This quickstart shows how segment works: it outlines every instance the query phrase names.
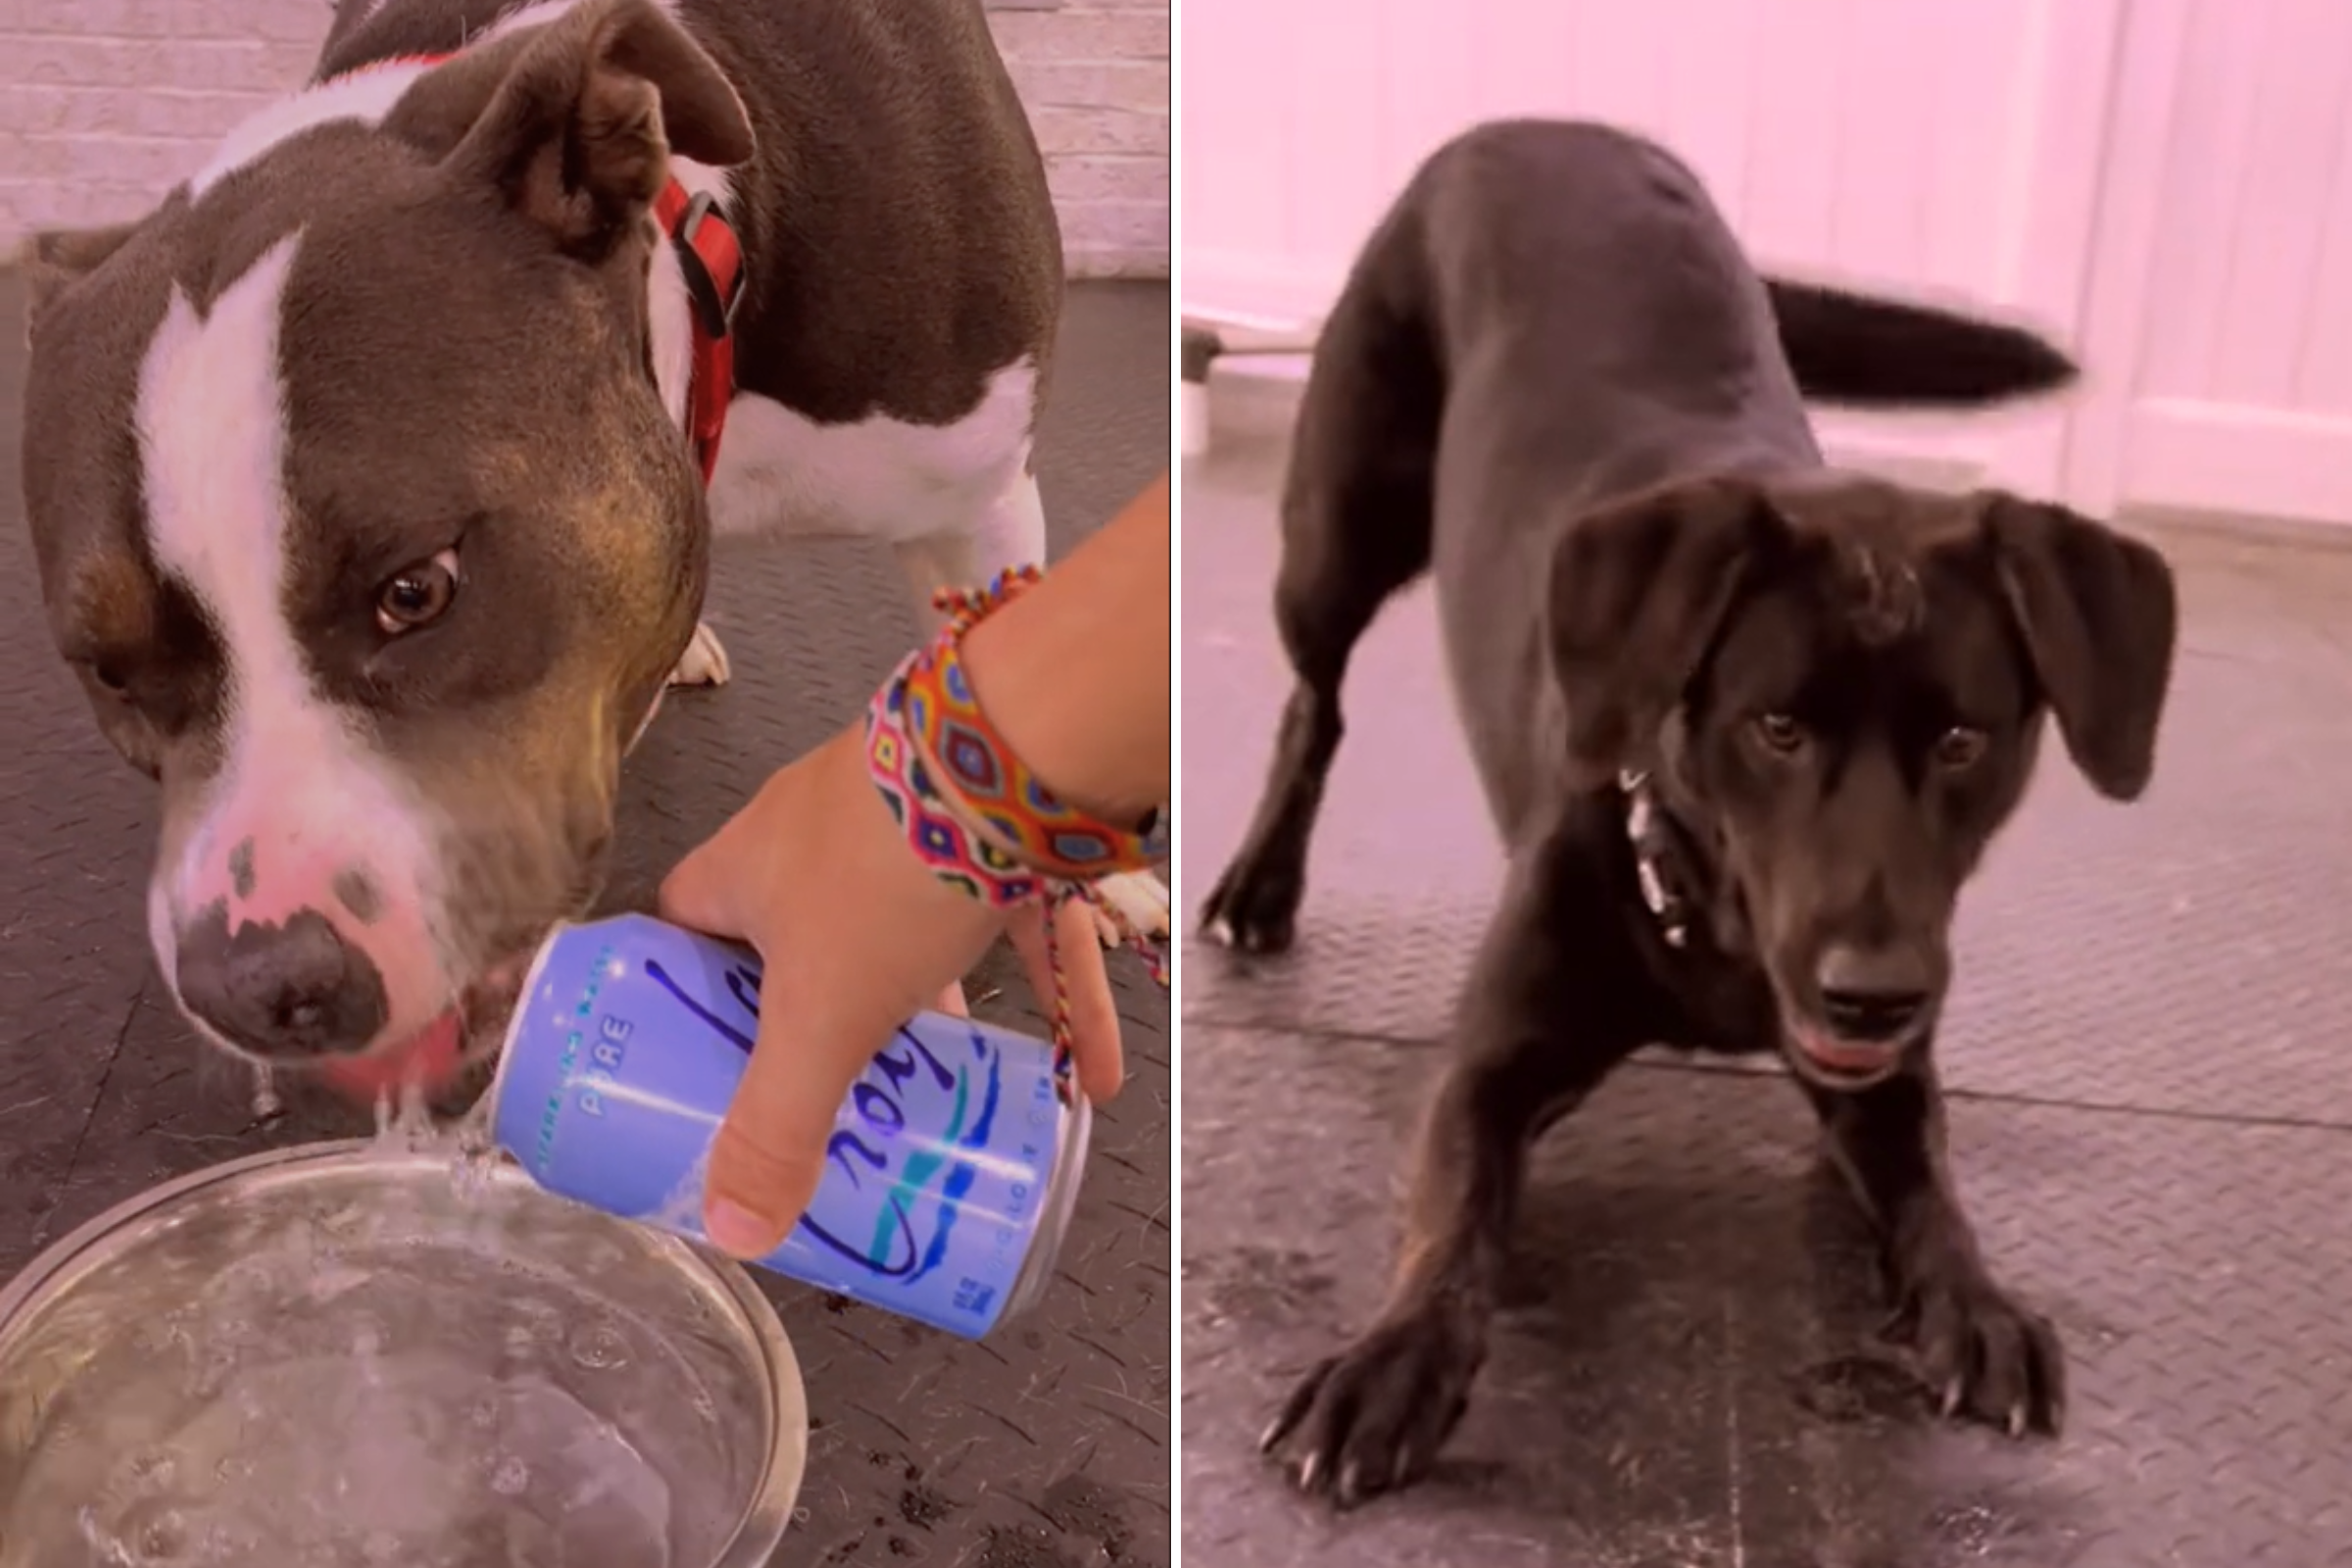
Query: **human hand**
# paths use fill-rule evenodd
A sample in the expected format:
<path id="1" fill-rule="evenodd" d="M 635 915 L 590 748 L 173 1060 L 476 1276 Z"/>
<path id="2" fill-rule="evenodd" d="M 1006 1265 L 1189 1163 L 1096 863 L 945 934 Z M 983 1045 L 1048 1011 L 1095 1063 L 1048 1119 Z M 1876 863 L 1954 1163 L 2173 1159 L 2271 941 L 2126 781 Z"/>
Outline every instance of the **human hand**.
<path id="1" fill-rule="evenodd" d="M 1041 905 L 1024 905 L 1012 919 L 942 882 L 914 857 L 866 773 L 862 725 L 853 725 L 811 754 L 774 773 L 747 806 L 671 872 L 660 892 L 661 913 L 677 924 L 752 944 L 764 960 L 760 1030 L 753 1057 L 712 1148 L 705 1205 L 705 1230 L 718 1249 L 745 1259 L 770 1253 L 798 1222 L 815 1190 L 835 1117 L 858 1076 L 907 1017 L 936 1005 L 1000 933 L 1010 934 L 1042 1009 L 1051 1010 L 1053 992 Z M 1092 1102 L 1109 1100 L 1124 1079 L 1119 1026 L 1091 906 L 1073 900 L 1059 910 L 1056 935 L 1068 992 L 1078 1085 Z"/>

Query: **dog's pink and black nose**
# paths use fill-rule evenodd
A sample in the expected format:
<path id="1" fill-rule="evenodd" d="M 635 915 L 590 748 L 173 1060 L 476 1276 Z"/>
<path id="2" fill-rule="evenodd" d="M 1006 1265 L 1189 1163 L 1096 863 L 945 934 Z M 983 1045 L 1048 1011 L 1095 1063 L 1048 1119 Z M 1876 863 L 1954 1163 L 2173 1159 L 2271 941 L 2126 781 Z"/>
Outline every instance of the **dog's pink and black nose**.
<path id="1" fill-rule="evenodd" d="M 1933 1002 L 1935 977 L 1928 957 L 1914 947 L 1900 945 L 1871 946 L 1838 943 L 1825 950 L 1815 973 L 1823 1021 L 1841 1040 L 1889 1045 L 1909 1037 L 1925 1017 Z"/>
<path id="2" fill-rule="evenodd" d="M 369 956 L 342 939 L 332 923 L 317 909 L 299 909 L 277 922 L 240 921 L 232 931 L 225 904 L 214 904 L 178 932 L 175 984 L 184 1006 L 227 1041 L 259 1056 L 279 1060 L 304 1060 L 365 1052 L 385 1027 L 390 1007 L 384 979 Z"/>

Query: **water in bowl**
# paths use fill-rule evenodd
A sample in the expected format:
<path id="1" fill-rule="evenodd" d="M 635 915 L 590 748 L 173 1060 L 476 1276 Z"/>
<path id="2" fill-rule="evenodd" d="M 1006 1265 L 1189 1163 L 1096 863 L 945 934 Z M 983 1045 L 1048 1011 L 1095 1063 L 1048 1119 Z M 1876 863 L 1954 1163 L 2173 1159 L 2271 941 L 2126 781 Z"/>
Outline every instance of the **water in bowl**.
<path id="1" fill-rule="evenodd" d="M 464 1181 L 416 1175 L 417 1127 L 397 1117 L 379 1143 L 408 1179 L 370 1181 L 363 1164 L 317 1182 L 261 1187 L 193 1213 L 137 1254 L 101 1264 L 36 1325 L 29 1380 L 13 1371 L 0 1395 L 0 1568 L 701 1568 L 722 1549 L 765 1453 L 760 1401 L 746 1396 L 742 1352 L 720 1311 L 674 1270 L 648 1266 L 653 1241 L 524 1189 L 485 1180 L 475 1142 L 455 1152 Z"/>

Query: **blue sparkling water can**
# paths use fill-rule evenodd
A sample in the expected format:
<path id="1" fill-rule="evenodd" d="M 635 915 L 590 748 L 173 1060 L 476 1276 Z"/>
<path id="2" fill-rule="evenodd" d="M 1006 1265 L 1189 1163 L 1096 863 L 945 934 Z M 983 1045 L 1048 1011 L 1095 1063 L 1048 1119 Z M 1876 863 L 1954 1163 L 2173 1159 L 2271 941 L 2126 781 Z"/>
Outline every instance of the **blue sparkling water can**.
<path id="1" fill-rule="evenodd" d="M 803 1221 L 760 1266 L 974 1340 L 1023 1311 L 1041 1296 L 1074 1208 L 1091 1127 L 1086 1100 L 1056 1074 L 1048 1043 L 952 1015 L 924 1013 L 907 1022 L 865 1071 L 837 1114 L 822 1178 Z M 640 915 L 560 927 L 537 955 L 513 1019 L 491 1093 L 493 1137 L 542 1188 L 605 1211 L 699 1240 L 709 1151 L 749 1061 L 758 1030 L 761 964 L 754 952 Z"/>

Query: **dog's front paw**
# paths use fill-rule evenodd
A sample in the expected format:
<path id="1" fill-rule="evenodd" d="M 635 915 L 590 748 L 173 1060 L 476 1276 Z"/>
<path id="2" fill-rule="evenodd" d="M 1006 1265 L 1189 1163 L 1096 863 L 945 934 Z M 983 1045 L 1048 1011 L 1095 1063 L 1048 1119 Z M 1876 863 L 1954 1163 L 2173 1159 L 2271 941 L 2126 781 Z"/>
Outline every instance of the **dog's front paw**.
<path id="1" fill-rule="evenodd" d="M 1342 1508 L 1410 1484 L 1421 1476 L 1461 1417 L 1484 1351 L 1483 1335 L 1454 1312 L 1435 1306 L 1390 1319 L 1340 1356 L 1322 1363 L 1299 1382 L 1260 1440 L 1260 1452 L 1272 1453 L 1288 1445 L 1298 1452 L 1291 1479 L 1303 1494 L 1328 1496 Z"/>
<path id="2" fill-rule="evenodd" d="M 675 665 L 667 683 L 673 687 L 713 687 L 726 684 L 731 676 L 731 666 L 723 646 L 710 626 L 705 621 L 697 625 L 692 641 Z"/>
<path id="3" fill-rule="evenodd" d="M 1207 939 L 1245 954 L 1275 954 L 1287 951 L 1294 942 L 1296 914 L 1303 892 L 1302 868 L 1286 857 L 1263 854 L 1250 845 L 1236 858 L 1212 889 L 1201 908 L 1200 927 Z"/>
<path id="4" fill-rule="evenodd" d="M 2010 1299 L 1999 1288 L 1971 1269 L 1914 1287 L 1898 1311 L 1894 1331 L 1912 1347 L 1920 1373 L 1946 1417 L 1961 1414 L 2004 1428 L 2012 1438 L 2034 1431 L 2055 1436 L 2062 1426 L 2065 1406 L 2064 1351 L 2049 1321 Z"/>

